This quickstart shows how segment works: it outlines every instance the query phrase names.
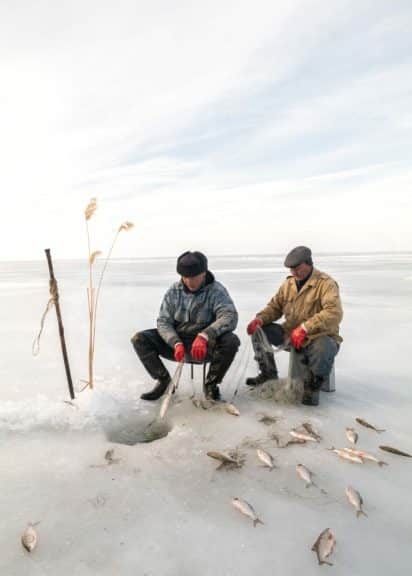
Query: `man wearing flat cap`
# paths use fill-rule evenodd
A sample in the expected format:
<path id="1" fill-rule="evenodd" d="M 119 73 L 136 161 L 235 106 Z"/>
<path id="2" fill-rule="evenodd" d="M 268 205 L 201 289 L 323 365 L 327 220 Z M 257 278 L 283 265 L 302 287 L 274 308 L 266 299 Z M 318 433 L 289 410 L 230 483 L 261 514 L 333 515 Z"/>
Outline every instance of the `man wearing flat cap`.
<path id="1" fill-rule="evenodd" d="M 299 246 L 290 251 L 283 264 L 290 269 L 290 274 L 264 309 L 256 314 L 255 318 L 247 325 L 247 332 L 252 338 L 252 342 L 260 372 L 256 377 L 247 379 L 246 383 L 251 386 L 262 385 L 266 380 L 279 378 L 271 345 L 278 346 L 290 343 L 299 353 L 300 361 L 305 366 L 303 405 L 319 405 L 319 391 L 323 382 L 329 375 L 342 339 L 339 334 L 339 326 L 343 315 L 338 286 L 332 277 L 314 268 L 310 248 L 303 246 Z M 274 322 L 282 317 L 286 320 L 281 324 Z"/>
<path id="2" fill-rule="evenodd" d="M 225 287 L 215 280 L 214 276 L 208 269 L 208 262 L 205 255 L 197 251 L 188 251 L 179 256 L 177 263 L 177 272 L 181 278 L 169 288 L 163 299 L 157 321 L 157 329 L 150 329 L 139 332 L 133 336 L 132 343 L 136 352 L 149 374 L 157 382 L 152 390 L 141 395 L 142 400 L 156 400 L 164 394 L 171 380 L 170 375 L 160 357 L 179 362 L 183 361 L 210 362 L 204 391 L 207 398 L 217 401 L 221 399 L 219 387 L 237 352 L 240 342 L 238 338 L 233 332 L 237 326 L 238 316 L 235 306 Z"/>

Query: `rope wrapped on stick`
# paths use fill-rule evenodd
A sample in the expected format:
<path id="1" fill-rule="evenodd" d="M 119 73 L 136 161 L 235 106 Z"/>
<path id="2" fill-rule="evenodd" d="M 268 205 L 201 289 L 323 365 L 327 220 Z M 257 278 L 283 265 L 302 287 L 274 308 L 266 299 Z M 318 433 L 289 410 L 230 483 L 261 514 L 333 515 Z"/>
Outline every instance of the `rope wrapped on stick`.
<path id="1" fill-rule="evenodd" d="M 51 309 L 56 303 L 58 299 L 58 293 L 57 282 L 54 277 L 49 280 L 49 287 L 50 297 L 47 303 L 44 311 L 41 318 L 40 324 L 40 328 L 39 332 L 35 338 L 32 345 L 32 353 L 35 357 L 39 354 L 40 348 L 40 341 L 43 330 L 46 317 L 48 313 Z"/>

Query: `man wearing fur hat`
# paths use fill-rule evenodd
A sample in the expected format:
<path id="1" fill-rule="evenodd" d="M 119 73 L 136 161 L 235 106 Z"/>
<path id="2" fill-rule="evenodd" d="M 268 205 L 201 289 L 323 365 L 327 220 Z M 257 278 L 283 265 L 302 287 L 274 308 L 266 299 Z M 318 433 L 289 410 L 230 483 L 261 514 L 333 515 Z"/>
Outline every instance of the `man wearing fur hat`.
<path id="1" fill-rule="evenodd" d="M 132 339 L 133 347 L 148 372 L 157 382 L 152 390 L 141 395 L 142 400 L 156 400 L 164 394 L 170 381 L 170 375 L 160 357 L 179 362 L 184 360 L 201 362 L 205 361 L 210 362 L 204 391 L 207 398 L 217 401 L 221 399 L 219 387 L 237 352 L 240 342 L 238 338 L 233 332 L 237 325 L 238 315 L 234 304 L 225 287 L 215 280 L 214 276 L 208 269 L 208 262 L 205 255 L 197 251 L 188 251 L 179 256 L 177 263 L 177 272 L 181 278 L 170 287 L 164 296 L 157 321 L 157 329 L 144 330 L 135 334 Z"/>
<path id="2" fill-rule="evenodd" d="M 247 379 L 246 383 L 251 386 L 263 384 L 266 380 L 279 378 L 273 352 L 269 351 L 270 345 L 279 346 L 289 342 L 299 353 L 300 360 L 305 368 L 303 405 L 319 405 L 319 391 L 325 378 L 329 376 L 334 360 L 342 340 L 339 334 L 339 326 L 343 315 L 338 286 L 332 277 L 314 268 L 310 249 L 304 246 L 297 246 L 287 256 L 283 265 L 290 269 L 290 274 L 264 309 L 256 314 L 255 318 L 247 325 L 247 332 L 252 338 L 252 342 L 260 372 L 256 377 Z M 267 339 L 266 346 L 260 346 L 262 337 Z M 283 324 L 274 323 L 283 316 L 285 320 Z M 262 328 L 263 335 L 257 329 Z"/>

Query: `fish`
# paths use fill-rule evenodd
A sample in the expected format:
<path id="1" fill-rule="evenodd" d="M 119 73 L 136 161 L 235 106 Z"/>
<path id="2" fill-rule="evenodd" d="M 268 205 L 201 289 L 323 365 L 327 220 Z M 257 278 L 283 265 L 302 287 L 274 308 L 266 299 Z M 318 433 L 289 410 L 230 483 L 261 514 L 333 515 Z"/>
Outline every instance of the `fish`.
<path id="1" fill-rule="evenodd" d="M 209 451 L 208 450 L 207 455 L 212 458 L 218 460 L 223 463 L 228 463 L 236 465 L 238 464 L 237 460 L 226 454 L 222 452 L 216 451 Z"/>
<path id="2" fill-rule="evenodd" d="M 345 451 L 349 453 L 359 457 L 363 459 L 363 460 L 367 460 L 376 462 L 379 466 L 387 465 L 387 463 L 383 461 L 380 460 L 371 454 L 362 450 L 359 450 L 351 448 L 344 448 Z"/>
<path id="3" fill-rule="evenodd" d="M 235 416 L 240 416 L 240 412 L 235 405 L 234 405 L 230 403 L 226 403 L 224 406 L 227 413 L 228 413 Z"/>
<path id="4" fill-rule="evenodd" d="M 367 514 L 363 511 L 362 507 L 363 503 L 363 500 L 360 494 L 355 489 L 350 486 L 348 486 L 345 490 L 346 495 L 350 503 L 356 510 L 356 516 L 358 517 L 362 515 L 367 516 Z"/>
<path id="5" fill-rule="evenodd" d="M 312 485 L 319 489 L 322 493 L 326 494 L 326 492 L 314 483 L 313 478 L 313 473 L 306 467 L 302 464 L 298 464 L 297 466 L 296 464 L 296 469 L 297 473 L 306 484 L 306 488 L 310 487 Z"/>
<path id="6" fill-rule="evenodd" d="M 319 441 L 321 440 L 321 436 L 319 434 L 313 427 L 309 422 L 304 422 L 302 425 L 303 428 L 311 435 Z"/>
<path id="7" fill-rule="evenodd" d="M 252 519 L 254 528 L 258 524 L 264 524 L 262 520 L 258 517 L 253 507 L 247 502 L 240 498 L 236 497 L 232 499 L 232 505 L 243 514 L 247 516 Z"/>
<path id="8" fill-rule="evenodd" d="M 257 448 L 257 453 L 258 457 L 265 465 L 266 466 L 272 470 L 275 468 L 274 460 L 270 453 L 267 452 L 261 448 Z"/>
<path id="9" fill-rule="evenodd" d="M 277 419 L 276 417 L 271 416 L 267 414 L 262 414 L 260 418 L 259 417 L 259 422 L 261 422 L 266 425 L 270 425 L 276 423 Z"/>
<path id="10" fill-rule="evenodd" d="M 107 463 L 109 465 L 116 463 L 120 461 L 120 458 L 115 458 L 113 457 L 114 453 L 114 449 L 110 449 L 106 451 L 105 456 L 104 456 Z"/>
<path id="11" fill-rule="evenodd" d="M 349 441 L 353 444 L 356 444 L 358 439 L 358 434 L 354 428 L 351 428 L 347 427 L 346 430 L 346 436 Z"/>
<path id="12" fill-rule="evenodd" d="M 294 429 L 289 432 L 291 436 L 300 440 L 316 442 L 319 442 L 319 439 L 307 432 L 301 432 Z"/>
<path id="13" fill-rule="evenodd" d="M 37 533 L 35 529 L 33 524 L 29 523 L 27 527 L 21 537 L 21 542 L 23 546 L 28 552 L 32 552 L 36 546 L 38 538 L 37 537 Z"/>
<path id="14" fill-rule="evenodd" d="M 389 452 L 394 454 L 412 458 L 412 455 L 408 453 L 397 449 L 390 446 L 382 446 L 382 444 L 379 448 L 384 451 Z"/>
<path id="15" fill-rule="evenodd" d="M 237 468 L 241 468 L 245 462 L 245 458 L 243 454 L 236 450 L 233 450 L 228 453 L 225 453 L 217 451 L 211 451 L 207 452 L 208 456 L 217 460 L 220 461 L 220 465 L 216 468 L 219 470 L 224 467 L 228 469 Z"/>
<path id="16" fill-rule="evenodd" d="M 274 433 L 272 433 L 269 435 L 269 439 L 272 440 L 274 440 L 276 443 L 278 447 L 280 443 L 280 438 L 278 434 Z"/>
<path id="17" fill-rule="evenodd" d="M 379 429 L 374 426 L 361 418 L 357 417 L 355 420 L 360 424 L 365 427 L 370 429 L 374 430 L 379 433 L 386 431 L 385 429 Z"/>
<path id="18" fill-rule="evenodd" d="M 362 464 L 364 463 L 363 459 L 359 456 L 354 454 L 352 454 L 344 449 L 337 449 L 333 447 L 332 447 L 328 449 L 328 450 L 332 451 L 338 455 L 341 458 L 349 461 L 358 463 Z"/>
<path id="19" fill-rule="evenodd" d="M 200 408 L 201 406 L 201 400 L 199 398 L 193 397 L 192 400 L 193 405 L 197 408 Z"/>
<path id="20" fill-rule="evenodd" d="M 330 529 L 326 528 L 319 536 L 314 544 L 311 549 L 312 551 L 316 552 L 317 557 L 319 565 L 326 564 L 332 566 L 333 564 L 326 560 L 332 553 L 336 544 L 336 539 L 334 535 Z"/>
<path id="21" fill-rule="evenodd" d="M 285 448 L 290 445 L 299 444 L 306 444 L 306 440 L 305 440 L 298 438 L 293 438 L 289 440 L 281 447 L 284 448 Z"/>

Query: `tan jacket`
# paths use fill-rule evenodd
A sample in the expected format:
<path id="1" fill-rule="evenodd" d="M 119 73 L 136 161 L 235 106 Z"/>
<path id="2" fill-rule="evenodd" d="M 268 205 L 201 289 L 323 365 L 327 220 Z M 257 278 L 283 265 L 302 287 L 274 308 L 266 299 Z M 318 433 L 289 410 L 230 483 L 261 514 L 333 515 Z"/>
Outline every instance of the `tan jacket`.
<path id="1" fill-rule="evenodd" d="M 275 321 L 284 316 L 283 328 L 288 337 L 292 330 L 303 323 L 307 331 L 307 336 L 304 345 L 315 338 L 322 335 L 329 335 L 338 343 L 342 342 L 339 332 L 339 327 L 343 314 L 338 285 L 332 277 L 314 268 L 310 277 L 298 293 L 295 280 L 292 275 L 287 277 L 277 292 L 264 309 L 256 315 L 266 324 Z"/>

